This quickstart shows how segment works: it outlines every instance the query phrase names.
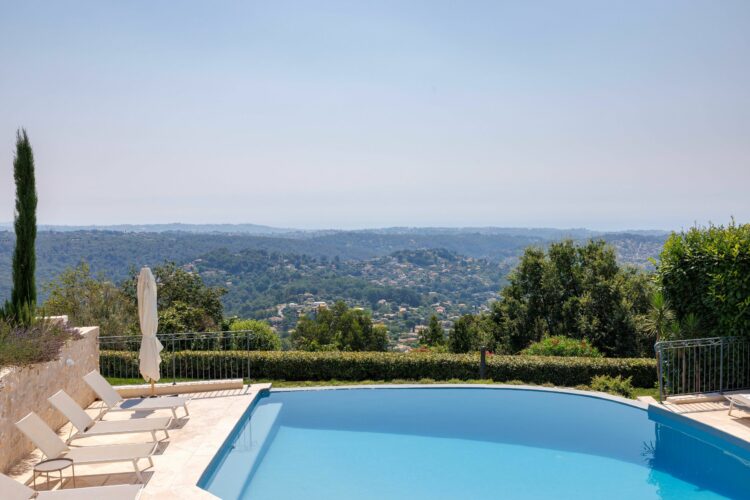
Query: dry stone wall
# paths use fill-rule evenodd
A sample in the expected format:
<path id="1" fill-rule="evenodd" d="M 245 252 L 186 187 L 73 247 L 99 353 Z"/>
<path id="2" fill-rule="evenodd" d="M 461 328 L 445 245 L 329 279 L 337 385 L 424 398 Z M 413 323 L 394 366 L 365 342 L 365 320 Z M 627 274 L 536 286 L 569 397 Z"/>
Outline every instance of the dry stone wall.
<path id="1" fill-rule="evenodd" d="M 52 428 L 56 430 L 63 426 L 68 420 L 50 405 L 47 398 L 62 388 L 83 407 L 89 406 L 94 400 L 95 396 L 82 379 L 83 375 L 99 368 L 98 327 L 86 327 L 78 329 L 82 335 L 81 339 L 69 341 L 62 349 L 57 360 L 19 368 L 8 368 L 0 370 L 0 471 L 5 472 L 17 461 L 22 458 L 36 447 L 16 428 L 15 423 L 31 411 L 35 412 Z"/>

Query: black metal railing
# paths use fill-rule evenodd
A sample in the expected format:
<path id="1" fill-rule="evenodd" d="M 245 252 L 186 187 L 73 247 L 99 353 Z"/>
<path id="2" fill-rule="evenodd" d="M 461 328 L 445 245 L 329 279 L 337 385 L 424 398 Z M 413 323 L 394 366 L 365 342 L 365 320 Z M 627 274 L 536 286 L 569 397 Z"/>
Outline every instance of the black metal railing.
<path id="1" fill-rule="evenodd" d="M 246 353 L 250 351 L 254 338 L 254 333 L 250 331 L 183 333 L 157 334 L 164 348 L 161 354 L 162 361 L 160 366 L 161 382 L 173 382 L 192 380 L 216 380 L 232 378 L 250 378 L 250 358 Z M 100 372 L 106 377 L 124 382 L 142 380 L 139 368 L 139 352 L 141 341 L 141 335 L 109 336 L 99 338 L 100 362 Z"/>
<path id="2" fill-rule="evenodd" d="M 714 393 L 750 389 L 750 340 L 736 337 L 715 337 L 707 338 L 656 342 L 655 347 L 657 357 L 660 401 L 670 396 Z"/>

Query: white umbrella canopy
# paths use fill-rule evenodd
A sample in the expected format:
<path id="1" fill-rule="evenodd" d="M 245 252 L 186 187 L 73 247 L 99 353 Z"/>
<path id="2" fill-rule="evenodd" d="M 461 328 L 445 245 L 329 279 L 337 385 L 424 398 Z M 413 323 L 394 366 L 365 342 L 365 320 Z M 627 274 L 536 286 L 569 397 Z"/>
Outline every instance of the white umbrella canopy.
<path id="1" fill-rule="evenodd" d="M 159 368 L 161 361 L 160 353 L 164 348 L 156 336 L 158 325 L 157 300 L 157 288 L 155 279 L 149 267 L 143 267 L 139 273 L 137 287 L 138 310 L 142 337 L 139 355 L 139 366 L 140 372 L 145 379 L 152 384 L 160 379 L 160 372 Z"/>

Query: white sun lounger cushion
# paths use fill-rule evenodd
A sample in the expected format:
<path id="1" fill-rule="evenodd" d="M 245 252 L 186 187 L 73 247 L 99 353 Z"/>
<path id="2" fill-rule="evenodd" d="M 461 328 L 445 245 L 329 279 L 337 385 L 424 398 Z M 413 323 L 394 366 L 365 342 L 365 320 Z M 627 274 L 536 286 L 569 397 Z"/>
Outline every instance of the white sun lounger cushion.
<path id="1" fill-rule="evenodd" d="M 185 407 L 190 398 L 178 397 L 136 398 L 126 400 L 120 396 L 114 388 L 96 371 L 92 371 L 83 377 L 86 382 L 106 405 L 110 409 L 115 409 L 135 411 L 144 410 L 171 409 Z"/>
<path id="2" fill-rule="evenodd" d="M 49 458 L 69 458 L 76 464 L 89 464 L 119 462 L 131 462 L 135 470 L 136 475 L 140 481 L 144 481 L 143 475 L 138 467 L 138 461 L 144 458 L 148 459 L 149 463 L 153 466 L 152 454 L 158 443 L 121 444 L 76 448 L 70 449 L 35 413 L 31 412 L 15 425 Z"/>
<path id="3" fill-rule="evenodd" d="M 735 401 L 735 404 L 739 404 L 745 406 L 750 406 L 750 394 L 746 394 L 744 393 L 742 394 L 735 394 L 727 395 L 728 398 Z"/>
<path id="4" fill-rule="evenodd" d="M 61 390 L 49 398 L 50 403 L 68 418 L 79 432 L 79 437 L 88 436 L 104 435 L 139 432 L 145 432 L 162 431 L 166 429 L 171 421 L 170 417 L 145 418 L 114 421 L 105 421 L 95 422 L 68 394 Z"/>
<path id="5" fill-rule="evenodd" d="M 49 459 L 59 457 L 69 450 L 68 446 L 59 437 L 37 414 L 31 412 L 15 424 Z"/>
<path id="6" fill-rule="evenodd" d="M 29 500 L 35 498 L 39 500 L 137 500 L 140 496 L 142 489 L 141 485 L 116 485 L 67 489 L 61 489 L 50 491 L 37 492 L 24 484 L 0 473 L 0 491 L 4 500 Z"/>
<path id="7" fill-rule="evenodd" d="M 40 492 L 36 498 L 39 500 L 137 500 L 141 495 L 142 487 L 139 485 L 108 485 L 110 486 L 90 487 L 71 489 L 63 489 L 46 492 Z"/>
<path id="8" fill-rule="evenodd" d="M 143 458 L 148 458 L 156 447 L 156 443 L 121 444 L 74 448 L 70 448 L 35 413 L 31 412 L 15 425 L 49 458 L 57 458 L 63 456 L 71 459 L 77 463 L 100 463 L 137 460 Z"/>
<path id="9" fill-rule="evenodd" d="M 2 493 L 2 498 L 6 500 L 27 500 L 33 497 L 35 491 L 29 487 L 1 473 L 0 474 L 0 490 Z"/>
<path id="10" fill-rule="evenodd" d="M 155 443 L 136 443 L 130 444 L 102 445 L 71 448 L 65 455 L 66 458 L 70 458 L 77 464 L 86 464 L 127 461 L 150 457 L 155 447 Z"/>

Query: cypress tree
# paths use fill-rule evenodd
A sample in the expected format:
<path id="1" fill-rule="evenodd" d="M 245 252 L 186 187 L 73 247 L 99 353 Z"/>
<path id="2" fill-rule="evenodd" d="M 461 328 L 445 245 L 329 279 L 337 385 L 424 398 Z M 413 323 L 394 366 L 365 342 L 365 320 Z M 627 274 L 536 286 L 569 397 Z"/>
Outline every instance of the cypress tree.
<path id="1" fill-rule="evenodd" d="M 431 347 L 441 345 L 444 343 L 444 332 L 438 320 L 437 316 L 433 314 L 430 319 L 428 328 L 422 331 L 422 334 L 420 339 L 420 343 Z"/>
<path id="2" fill-rule="evenodd" d="M 22 129 L 17 132 L 16 153 L 14 160 L 14 176 L 16 187 L 15 214 L 14 225 L 16 240 L 12 263 L 13 285 L 10 305 L 12 309 L 12 314 L 19 323 L 28 324 L 33 317 L 36 304 L 35 265 L 36 265 L 35 244 L 37 230 L 36 221 L 37 195 L 36 191 L 33 152 L 26 131 Z"/>

